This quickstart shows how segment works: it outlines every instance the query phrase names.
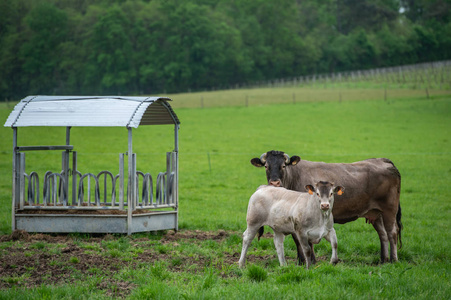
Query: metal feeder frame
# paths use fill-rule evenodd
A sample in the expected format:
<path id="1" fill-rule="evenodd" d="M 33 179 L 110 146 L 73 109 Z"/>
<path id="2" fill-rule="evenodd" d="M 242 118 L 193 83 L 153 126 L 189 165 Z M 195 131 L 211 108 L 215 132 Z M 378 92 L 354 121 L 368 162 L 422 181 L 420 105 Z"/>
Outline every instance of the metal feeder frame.
<path id="1" fill-rule="evenodd" d="M 82 96 L 28 96 L 18 103 L 8 118 L 4 126 L 13 128 L 12 191 L 12 231 L 17 229 L 32 232 L 55 233 L 125 233 L 129 235 L 136 232 L 146 232 L 173 229 L 178 231 L 178 157 L 180 121 L 168 102 L 172 99 L 161 97 Z M 90 173 L 83 174 L 77 170 L 77 154 L 70 142 L 70 133 L 73 126 L 88 127 L 126 127 L 128 131 L 128 152 L 119 154 L 119 174 L 115 175 L 108 171 L 102 171 L 97 175 Z M 136 170 L 136 155 L 133 151 L 132 129 L 142 125 L 170 124 L 174 125 L 174 150 L 166 154 L 166 171 L 158 173 L 155 202 L 153 196 L 153 180 L 150 174 Z M 66 144 L 47 146 L 18 146 L 18 128 L 28 126 L 49 126 L 66 127 Z M 43 193 L 41 202 L 39 175 L 35 172 L 25 173 L 25 151 L 51 151 L 62 150 L 62 173 L 46 172 L 43 181 Z M 107 178 L 111 180 L 111 201 L 107 203 Z M 100 179 L 103 175 L 104 202 L 100 202 Z M 91 203 L 91 180 L 95 182 L 95 201 Z M 128 156 L 128 170 L 125 178 L 124 164 L 125 156 Z M 139 192 L 139 176 L 142 176 L 142 196 L 140 200 Z M 84 199 L 85 189 L 84 180 L 87 180 L 87 200 Z M 70 168 L 70 157 L 72 153 L 72 168 Z M 72 200 L 70 202 L 70 184 Z M 119 196 L 115 197 L 117 188 Z"/>

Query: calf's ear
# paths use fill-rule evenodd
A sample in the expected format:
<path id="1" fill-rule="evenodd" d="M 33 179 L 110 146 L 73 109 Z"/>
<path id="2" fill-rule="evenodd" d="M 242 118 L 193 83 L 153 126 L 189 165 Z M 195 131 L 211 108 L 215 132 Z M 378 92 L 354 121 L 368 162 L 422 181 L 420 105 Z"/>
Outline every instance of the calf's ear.
<path id="1" fill-rule="evenodd" d="M 312 194 L 313 196 L 314 191 L 314 187 L 311 185 L 306 185 L 305 188 L 311 196 Z"/>
<path id="2" fill-rule="evenodd" d="M 250 160 L 251 164 L 257 167 L 262 167 L 265 165 L 261 162 L 260 158 L 254 158 Z"/>
<path id="3" fill-rule="evenodd" d="M 292 156 L 290 159 L 289 165 L 295 165 L 302 159 L 298 156 Z"/>
<path id="4" fill-rule="evenodd" d="M 338 186 L 334 188 L 334 193 L 336 193 L 338 195 L 342 195 L 344 192 L 344 187 L 340 186 Z"/>

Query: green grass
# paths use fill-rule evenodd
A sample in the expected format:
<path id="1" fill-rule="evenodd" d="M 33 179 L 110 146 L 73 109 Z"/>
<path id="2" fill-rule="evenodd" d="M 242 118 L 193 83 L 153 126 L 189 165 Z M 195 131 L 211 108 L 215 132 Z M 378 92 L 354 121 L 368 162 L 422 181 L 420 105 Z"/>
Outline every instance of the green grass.
<path id="1" fill-rule="evenodd" d="M 424 90 L 402 90 L 402 95 L 388 89 L 388 98 L 385 102 L 383 89 L 346 89 L 342 86 L 328 89 L 296 88 L 261 89 L 170 95 L 176 112 L 181 121 L 180 140 L 180 188 L 179 226 L 181 230 L 224 230 L 233 231 L 225 241 L 180 242 L 178 247 L 159 243 L 160 235 L 143 234 L 148 241 L 143 245 L 120 236 L 85 249 L 113 258 L 124 259 L 141 255 L 149 248 L 161 255 L 169 255 L 170 259 L 139 268 L 123 269 L 115 274 L 102 274 L 92 265 L 91 277 L 60 286 L 44 285 L 32 289 L 16 288 L 0 291 L 0 298 L 99 298 L 114 296 L 115 285 L 124 282 L 132 284 L 128 297 L 132 299 L 164 298 L 215 299 L 227 298 L 248 299 L 284 299 L 301 298 L 346 299 L 388 298 L 405 299 L 448 299 L 451 292 L 450 235 L 451 191 L 451 96 L 449 91 L 431 91 L 428 100 Z M 264 170 L 253 167 L 249 160 L 271 149 L 281 150 L 308 160 L 331 162 L 351 162 L 372 157 L 387 157 L 393 161 L 402 174 L 401 201 L 403 216 L 403 248 L 398 251 L 400 263 L 379 265 L 379 240 L 373 228 L 361 219 L 344 225 L 336 225 L 340 263 L 334 267 L 322 261 L 309 270 L 294 265 L 296 250 L 291 238 L 287 237 L 285 244 L 289 267 L 279 268 L 272 239 L 254 240 L 247 255 L 269 256 L 268 260 L 243 270 L 225 260 L 224 255 L 241 252 L 241 234 L 246 228 L 246 211 L 249 197 L 259 185 L 265 183 Z M 84 172 L 118 171 L 118 153 L 127 151 L 127 133 L 125 128 L 72 128 L 72 142 L 79 154 L 80 169 Z M 172 126 L 142 126 L 134 132 L 134 145 L 138 160 L 138 169 L 149 170 L 154 176 L 164 169 L 164 153 L 172 149 Z M 0 234 L 11 233 L 11 185 L 12 129 L 1 127 L 0 135 Z M 64 143 L 64 129 L 20 128 L 19 142 L 27 145 Z M 60 153 L 27 153 L 27 169 L 42 172 L 60 169 Z M 209 263 L 204 270 L 194 272 L 182 259 L 189 256 L 202 258 Z M 315 249 L 317 256 L 330 258 L 331 250 L 327 242 L 321 242 Z M 96 290 L 99 276 L 113 278 L 107 290 Z M 12 108 L 0 103 L 0 119 L 5 120 Z M 48 251 L 48 243 L 36 242 L 31 251 Z M 25 277 L 0 278 L 9 282 L 22 282 Z M 204 109 L 199 109 L 200 97 L 204 97 Z M 181 267 L 178 272 L 167 269 Z M 248 96 L 248 108 L 244 105 Z"/>

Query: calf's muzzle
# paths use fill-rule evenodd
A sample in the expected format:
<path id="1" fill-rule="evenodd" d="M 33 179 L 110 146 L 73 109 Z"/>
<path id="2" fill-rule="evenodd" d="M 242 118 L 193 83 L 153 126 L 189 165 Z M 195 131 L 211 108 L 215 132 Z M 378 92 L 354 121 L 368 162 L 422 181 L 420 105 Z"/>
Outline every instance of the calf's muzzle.
<path id="1" fill-rule="evenodd" d="M 321 210 L 326 211 L 328 210 L 330 206 L 329 203 L 321 203 Z"/>

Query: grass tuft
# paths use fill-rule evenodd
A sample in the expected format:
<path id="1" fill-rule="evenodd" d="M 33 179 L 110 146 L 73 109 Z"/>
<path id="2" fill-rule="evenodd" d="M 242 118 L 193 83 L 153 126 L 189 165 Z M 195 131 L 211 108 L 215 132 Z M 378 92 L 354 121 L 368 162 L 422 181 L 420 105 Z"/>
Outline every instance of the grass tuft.
<path id="1" fill-rule="evenodd" d="M 259 282 L 265 281 L 267 279 L 268 275 L 267 271 L 263 268 L 257 265 L 252 264 L 248 266 L 246 274 L 248 278 L 252 281 Z"/>
<path id="2" fill-rule="evenodd" d="M 69 258 L 69 262 L 73 264 L 78 264 L 80 261 L 78 257 L 73 257 L 73 256 Z"/>

